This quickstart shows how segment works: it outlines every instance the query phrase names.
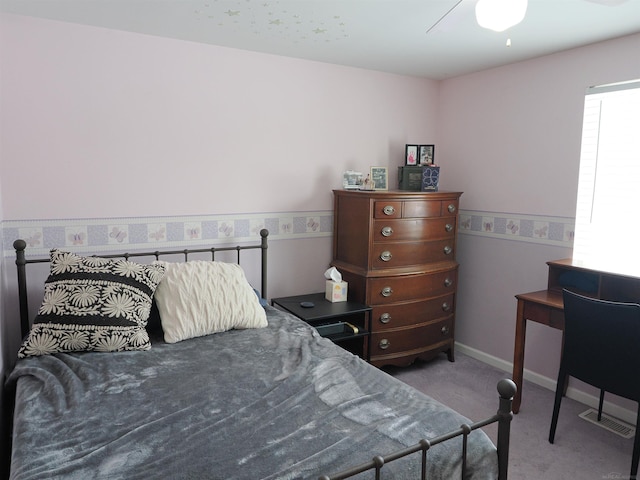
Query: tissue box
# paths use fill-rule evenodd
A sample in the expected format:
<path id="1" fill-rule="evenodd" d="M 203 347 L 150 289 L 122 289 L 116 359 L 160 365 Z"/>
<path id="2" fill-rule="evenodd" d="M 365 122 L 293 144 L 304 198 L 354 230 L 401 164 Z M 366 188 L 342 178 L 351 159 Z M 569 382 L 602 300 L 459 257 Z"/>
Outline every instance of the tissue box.
<path id="1" fill-rule="evenodd" d="M 342 302 L 347 301 L 347 295 L 348 283 L 344 281 L 338 282 L 331 280 L 326 280 L 326 288 L 325 297 L 327 301 L 334 302 Z"/>

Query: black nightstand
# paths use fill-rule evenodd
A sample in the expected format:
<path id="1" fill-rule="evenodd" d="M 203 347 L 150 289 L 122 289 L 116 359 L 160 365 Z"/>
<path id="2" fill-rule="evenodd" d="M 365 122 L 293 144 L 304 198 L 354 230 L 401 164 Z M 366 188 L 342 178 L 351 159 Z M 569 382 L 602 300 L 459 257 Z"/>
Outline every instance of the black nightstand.
<path id="1" fill-rule="evenodd" d="M 369 360 L 369 346 L 371 307 L 351 301 L 333 303 L 326 300 L 323 292 L 296 296 L 276 298 L 271 300 L 272 305 L 289 312 L 315 327 L 322 336 L 330 339 L 342 347 L 366 360 Z M 313 303 L 314 307 L 304 307 L 300 304 L 309 302 Z"/>

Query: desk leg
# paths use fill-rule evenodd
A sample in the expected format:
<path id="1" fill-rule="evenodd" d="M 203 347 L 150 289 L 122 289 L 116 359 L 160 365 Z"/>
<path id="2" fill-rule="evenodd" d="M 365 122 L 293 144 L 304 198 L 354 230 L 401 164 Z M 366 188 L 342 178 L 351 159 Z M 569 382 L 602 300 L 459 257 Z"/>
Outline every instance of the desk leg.
<path id="1" fill-rule="evenodd" d="M 526 329 L 526 320 L 524 317 L 524 304 L 525 302 L 519 299 L 517 305 L 517 312 L 515 338 L 514 351 L 513 373 L 512 378 L 517 387 L 517 390 L 513 400 L 512 409 L 513 413 L 518 414 L 521 402 L 523 379 L 524 356 Z"/>

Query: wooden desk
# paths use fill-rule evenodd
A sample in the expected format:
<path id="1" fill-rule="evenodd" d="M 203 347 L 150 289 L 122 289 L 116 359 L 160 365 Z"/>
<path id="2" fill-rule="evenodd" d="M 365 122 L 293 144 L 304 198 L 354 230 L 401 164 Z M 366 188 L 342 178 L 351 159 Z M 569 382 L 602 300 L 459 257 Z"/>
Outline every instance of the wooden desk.
<path id="1" fill-rule="evenodd" d="M 564 321 L 562 289 L 567 288 L 583 294 L 606 300 L 638 303 L 640 299 L 640 277 L 613 273 L 588 268 L 570 259 L 564 259 L 547 262 L 549 269 L 547 290 L 525 293 L 516 295 L 517 301 L 517 311 L 513 371 L 513 380 L 516 384 L 517 391 L 513 401 L 512 413 L 518 413 L 521 404 L 523 380 L 524 355 L 527 320 L 534 321 L 564 331 Z"/>
<path id="2" fill-rule="evenodd" d="M 524 355 L 526 332 L 526 321 L 531 320 L 557 329 L 564 330 L 564 319 L 562 294 L 552 290 L 544 290 L 516 295 L 517 301 L 517 311 L 513 369 L 513 380 L 518 388 L 513 400 L 512 409 L 514 414 L 519 412 L 521 401 L 523 381 Z"/>

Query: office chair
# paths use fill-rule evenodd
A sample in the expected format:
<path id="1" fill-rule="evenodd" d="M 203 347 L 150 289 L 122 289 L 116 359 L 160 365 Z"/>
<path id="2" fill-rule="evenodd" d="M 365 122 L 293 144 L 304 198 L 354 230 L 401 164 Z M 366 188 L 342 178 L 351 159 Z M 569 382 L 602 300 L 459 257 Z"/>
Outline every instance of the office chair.
<path id="1" fill-rule="evenodd" d="M 598 421 L 601 417 L 603 401 L 605 391 L 640 403 L 640 381 L 637 373 L 640 369 L 640 304 L 615 302 L 596 299 L 563 290 L 565 327 L 561 361 L 556 389 L 554 406 L 549 436 L 549 441 L 553 445 L 561 401 L 567 380 L 571 376 L 600 389 Z M 640 454 L 640 437 L 637 432 L 640 425 L 640 409 L 637 419 L 631 466 L 631 479 L 636 479 Z"/>

